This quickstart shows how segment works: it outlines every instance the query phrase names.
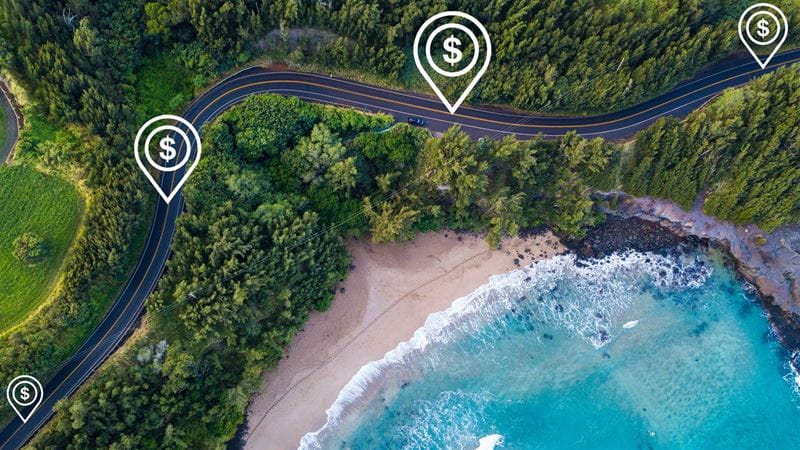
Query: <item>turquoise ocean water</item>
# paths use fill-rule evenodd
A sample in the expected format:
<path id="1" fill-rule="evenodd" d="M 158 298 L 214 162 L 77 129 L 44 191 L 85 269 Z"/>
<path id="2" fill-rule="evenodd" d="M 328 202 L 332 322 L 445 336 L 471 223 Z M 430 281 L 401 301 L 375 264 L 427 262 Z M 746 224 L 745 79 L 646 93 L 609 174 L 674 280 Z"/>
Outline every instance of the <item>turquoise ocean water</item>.
<path id="1" fill-rule="evenodd" d="M 587 262 L 563 255 L 492 279 L 488 285 L 454 303 L 450 309 L 430 316 L 424 328 L 385 357 L 362 368 L 328 411 L 328 424 L 303 438 L 303 448 L 401 449 L 478 448 L 481 437 L 502 437 L 496 448 L 522 449 L 553 448 L 728 448 L 800 449 L 800 378 L 790 370 L 787 353 L 778 346 L 754 294 L 714 257 L 693 251 L 671 256 L 629 252 Z"/>

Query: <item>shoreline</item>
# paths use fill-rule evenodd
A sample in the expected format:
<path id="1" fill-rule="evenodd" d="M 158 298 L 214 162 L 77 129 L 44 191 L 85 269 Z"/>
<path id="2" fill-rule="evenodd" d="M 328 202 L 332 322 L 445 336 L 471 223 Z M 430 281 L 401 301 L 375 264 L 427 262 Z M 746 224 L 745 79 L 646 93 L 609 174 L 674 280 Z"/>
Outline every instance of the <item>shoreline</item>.
<path id="1" fill-rule="evenodd" d="M 326 412 L 350 380 L 364 365 L 382 358 L 400 343 L 411 338 L 431 314 L 448 309 L 454 300 L 465 296 L 489 282 L 489 276 L 506 273 L 537 260 L 545 259 L 565 251 L 558 238 L 548 232 L 530 236 L 504 239 L 500 250 L 490 250 L 481 235 L 444 232 L 419 234 L 413 241 L 400 244 L 377 245 L 365 240 L 351 240 L 346 243 L 353 257 L 353 270 L 337 290 L 336 298 L 328 312 L 313 313 L 301 332 L 296 336 L 277 368 L 264 374 L 265 389 L 253 398 L 248 409 L 245 448 L 296 448 L 305 434 L 320 429 L 327 421 Z"/>
<path id="2" fill-rule="evenodd" d="M 247 413 L 245 448 L 295 448 L 304 434 L 320 429 L 326 422 L 326 411 L 336 400 L 340 392 L 360 368 L 373 361 L 379 360 L 422 327 L 428 315 L 448 309 L 454 300 L 463 297 L 486 283 L 490 275 L 508 272 L 535 261 L 568 251 L 580 258 L 601 257 L 612 252 L 628 249 L 658 253 L 674 251 L 684 245 L 717 248 L 728 256 L 737 275 L 755 287 L 762 307 L 781 345 L 787 350 L 791 366 L 800 374 L 800 321 L 788 306 L 794 301 L 790 288 L 783 304 L 775 300 L 775 280 L 749 265 L 740 249 L 755 246 L 755 237 L 764 235 L 755 227 L 740 227 L 749 232 L 742 236 L 738 227 L 703 215 L 696 208 L 688 213 L 667 201 L 633 198 L 614 193 L 603 198 L 622 198 L 618 209 L 606 209 L 607 221 L 591 230 L 585 239 L 573 240 L 554 236 L 549 232 L 528 238 L 504 239 L 501 251 L 490 251 L 481 236 L 448 232 L 421 234 L 412 242 L 379 246 L 366 241 L 348 241 L 348 248 L 353 255 L 355 268 L 340 289 L 331 311 L 313 314 L 305 328 L 298 334 L 278 368 L 265 374 L 266 389 L 253 397 Z M 343 311 L 359 306 L 360 332 L 342 347 L 341 340 L 351 323 L 346 322 L 341 330 Z M 757 247 L 765 251 L 779 245 L 786 247 L 784 229 L 767 237 L 767 243 Z M 360 365 L 352 355 L 364 346 L 356 341 L 374 339 L 359 356 Z M 395 300 L 389 302 L 380 291 L 381 287 L 394 291 Z M 384 328 L 384 332 L 373 333 L 382 323 L 390 323 L 393 329 Z M 422 270 L 420 260 L 433 264 L 432 271 Z M 427 295 L 428 301 L 421 304 L 409 298 Z M 405 292 L 397 286 L 417 286 Z M 446 254 L 440 259 L 433 254 L 443 250 Z M 410 306 L 403 315 L 397 306 Z M 382 308 L 377 317 L 365 320 Z M 331 378 L 332 367 L 340 370 Z M 461 272 L 461 278 L 454 278 L 454 272 Z M 703 226 L 695 229 L 698 220 Z M 752 241 L 747 247 L 747 235 Z"/>
<path id="3" fill-rule="evenodd" d="M 633 197 L 623 192 L 597 193 L 597 198 L 617 205 L 601 209 L 610 216 L 625 219 L 637 219 L 660 227 L 667 232 L 683 239 L 691 239 L 720 249 L 729 257 L 737 274 L 756 289 L 760 303 L 779 342 L 789 354 L 789 362 L 800 375 L 800 225 L 785 226 L 767 234 L 754 225 L 736 225 L 705 215 L 702 210 L 704 197 L 700 196 L 691 210 L 686 211 L 670 201 L 645 197 Z"/>

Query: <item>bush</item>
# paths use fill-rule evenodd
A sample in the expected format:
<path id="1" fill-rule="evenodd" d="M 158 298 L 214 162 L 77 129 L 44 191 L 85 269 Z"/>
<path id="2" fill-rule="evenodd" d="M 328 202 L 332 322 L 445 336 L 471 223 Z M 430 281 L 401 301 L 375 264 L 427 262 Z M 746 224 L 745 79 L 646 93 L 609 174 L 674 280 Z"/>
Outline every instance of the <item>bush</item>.
<path id="1" fill-rule="evenodd" d="M 41 261 L 46 254 L 46 248 L 44 240 L 39 236 L 30 232 L 26 232 L 16 238 L 13 244 L 13 253 L 21 262 L 28 264 L 35 264 Z"/>

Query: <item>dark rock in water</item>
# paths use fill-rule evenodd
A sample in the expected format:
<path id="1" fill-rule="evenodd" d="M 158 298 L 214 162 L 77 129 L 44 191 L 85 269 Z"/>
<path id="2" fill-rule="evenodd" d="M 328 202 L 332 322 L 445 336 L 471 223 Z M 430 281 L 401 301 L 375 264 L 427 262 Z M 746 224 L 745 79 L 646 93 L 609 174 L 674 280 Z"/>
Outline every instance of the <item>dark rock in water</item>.
<path id="1" fill-rule="evenodd" d="M 704 333 L 708 328 L 708 326 L 709 326 L 707 322 L 703 322 L 700 324 L 691 331 L 691 335 L 697 337 Z"/>
<path id="2" fill-rule="evenodd" d="M 514 266 L 519 266 L 520 264 L 520 260 L 516 258 L 513 261 L 513 263 L 516 265 Z"/>
<path id="3" fill-rule="evenodd" d="M 602 357 L 606 359 L 610 359 L 611 357 L 610 353 L 609 353 L 606 351 L 605 350 L 602 354 Z"/>
<path id="4" fill-rule="evenodd" d="M 563 313 L 564 309 L 562 305 L 560 304 L 556 304 L 555 309 L 557 312 L 562 313 Z"/>
<path id="5" fill-rule="evenodd" d="M 729 283 L 728 283 L 723 286 L 723 290 L 727 295 L 731 296 L 735 295 L 735 294 L 738 289 L 737 287 Z"/>
<path id="6" fill-rule="evenodd" d="M 634 250 L 642 252 L 652 252 L 663 254 L 676 248 L 683 243 L 695 243 L 696 239 L 682 237 L 675 234 L 658 224 L 637 218 L 625 218 L 618 216 L 611 215 L 606 217 L 605 222 L 589 229 L 585 238 L 580 240 L 576 240 L 564 235 L 558 234 L 565 246 L 583 258 L 598 258 L 614 252 L 629 250 Z"/>
<path id="7" fill-rule="evenodd" d="M 749 301 L 744 301 L 741 305 L 738 312 L 738 316 L 741 318 L 745 318 L 749 316 L 753 311 L 754 303 L 753 303 Z"/>
<path id="8" fill-rule="evenodd" d="M 599 337 L 601 341 L 602 342 L 606 342 L 610 339 L 610 335 L 609 334 L 605 329 L 600 329 L 599 332 Z"/>
<path id="9" fill-rule="evenodd" d="M 594 315 L 595 317 L 599 319 L 604 320 L 605 318 L 603 314 L 599 312 L 595 312 Z"/>
<path id="10" fill-rule="evenodd" d="M 554 336 L 550 334 L 546 333 L 544 333 L 542 337 L 545 339 L 549 340 L 553 340 L 554 338 Z"/>
<path id="11" fill-rule="evenodd" d="M 532 278 L 531 277 L 527 277 L 523 280 L 526 282 L 530 282 Z"/>
<path id="12" fill-rule="evenodd" d="M 790 354 L 800 353 L 800 315 L 796 315 L 786 311 L 774 303 L 771 298 L 768 297 L 761 300 L 762 307 L 767 311 L 770 321 L 778 336 L 780 341 Z"/>

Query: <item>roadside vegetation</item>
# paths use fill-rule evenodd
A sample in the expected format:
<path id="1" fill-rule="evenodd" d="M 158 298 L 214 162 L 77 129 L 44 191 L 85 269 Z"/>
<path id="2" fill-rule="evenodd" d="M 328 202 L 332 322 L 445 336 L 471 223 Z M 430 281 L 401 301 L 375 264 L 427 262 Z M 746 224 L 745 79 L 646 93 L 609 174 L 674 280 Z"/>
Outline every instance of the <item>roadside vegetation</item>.
<path id="1" fill-rule="evenodd" d="M 137 72 L 135 87 L 136 96 L 134 104 L 137 125 L 143 123 L 152 117 L 169 112 L 177 112 L 194 98 L 193 72 L 183 64 L 177 52 L 161 51 L 144 57 Z M 202 80 L 198 82 L 200 86 L 206 81 Z"/>
<path id="2" fill-rule="evenodd" d="M 76 189 L 67 181 L 57 176 L 47 175 L 25 166 L 0 166 L 0 247 L 0 334 L 22 320 L 49 295 L 68 249 L 77 231 L 81 216 L 82 200 Z"/>

